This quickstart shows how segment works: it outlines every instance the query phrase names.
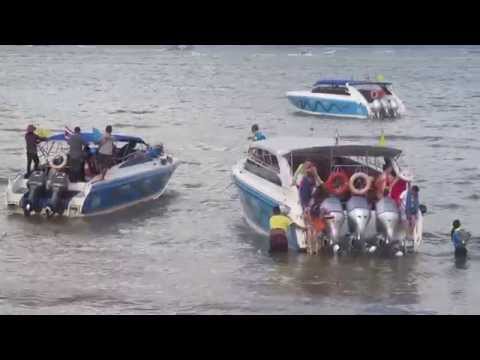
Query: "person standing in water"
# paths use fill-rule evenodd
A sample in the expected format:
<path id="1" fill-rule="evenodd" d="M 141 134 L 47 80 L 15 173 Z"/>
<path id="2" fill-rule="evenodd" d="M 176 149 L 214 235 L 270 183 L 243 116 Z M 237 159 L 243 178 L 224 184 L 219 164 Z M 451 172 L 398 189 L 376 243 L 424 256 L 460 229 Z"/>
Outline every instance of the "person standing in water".
<path id="1" fill-rule="evenodd" d="M 453 244 L 455 257 L 466 257 L 467 253 L 466 245 L 470 237 L 470 234 L 464 231 L 461 227 L 460 219 L 459 221 L 458 219 L 453 221 L 451 233 L 451 240 Z"/>
<path id="2" fill-rule="evenodd" d="M 284 251 L 282 252 L 288 251 L 288 246 L 287 233 L 290 226 L 292 222 L 288 216 L 282 214 L 279 206 L 275 206 L 273 209 L 273 213 L 271 217 L 269 222 L 270 226 L 270 252 Z"/>
<path id="3" fill-rule="evenodd" d="M 32 161 L 34 164 L 34 170 L 37 170 L 39 165 L 39 160 L 37 150 L 37 144 L 43 141 L 47 141 L 47 138 L 39 136 L 35 133 L 36 127 L 33 125 L 28 125 L 25 136 L 26 145 L 27 163 L 27 172 L 25 178 L 29 178 L 31 171 L 31 167 Z"/>
<path id="4" fill-rule="evenodd" d="M 251 127 L 251 131 L 253 135 L 248 138 L 249 140 L 256 141 L 264 140 L 266 139 L 265 135 L 261 132 L 260 133 L 259 126 L 256 124 L 255 124 Z"/>

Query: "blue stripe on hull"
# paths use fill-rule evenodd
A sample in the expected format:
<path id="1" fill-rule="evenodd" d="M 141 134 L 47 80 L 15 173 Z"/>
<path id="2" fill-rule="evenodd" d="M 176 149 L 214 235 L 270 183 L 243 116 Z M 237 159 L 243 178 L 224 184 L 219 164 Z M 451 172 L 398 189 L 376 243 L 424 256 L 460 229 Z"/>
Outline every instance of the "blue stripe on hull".
<path id="1" fill-rule="evenodd" d="M 294 106 L 302 110 L 324 115 L 349 116 L 362 116 L 366 118 L 368 117 L 368 111 L 365 105 L 352 101 L 328 99 L 322 99 L 297 96 L 289 96 L 288 99 Z"/>
<path id="2" fill-rule="evenodd" d="M 148 172 L 141 174 L 108 182 L 102 182 L 93 186 L 91 191 L 88 195 L 82 209 L 82 213 L 86 215 L 94 213 L 108 210 L 112 208 L 124 206 L 150 197 L 163 191 L 173 172 L 173 168 L 163 168 L 158 171 L 152 172 Z"/>
<path id="3" fill-rule="evenodd" d="M 239 191 L 239 194 L 245 216 L 258 227 L 266 232 L 270 231 L 269 221 L 273 211 L 273 207 L 280 204 L 278 202 L 262 193 L 247 185 L 234 177 L 235 183 Z M 295 232 L 292 225 L 287 235 L 288 235 L 289 248 L 296 250 L 299 249 Z"/>

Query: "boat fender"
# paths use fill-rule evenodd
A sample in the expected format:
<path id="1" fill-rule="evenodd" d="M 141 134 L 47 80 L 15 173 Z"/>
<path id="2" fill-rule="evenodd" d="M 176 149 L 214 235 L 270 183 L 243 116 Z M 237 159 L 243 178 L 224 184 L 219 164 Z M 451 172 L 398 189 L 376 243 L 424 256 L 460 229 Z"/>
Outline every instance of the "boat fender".
<path id="1" fill-rule="evenodd" d="M 370 177 L 366 174 L 362 172 L 358 172 L 353 175 L 352 176 L 349 181 L 349 188 L 352 193 L 352 194 L 359 195 L 364 195 L 370 190 L 372 183 L 372 178 Z M 361 184 L 361 187 L 357 189 L 356 184 L 358 179 L 363 179 L 363 187 Z"/>
<path id="2" fill-rule="evenodd" d="M 58 169 L 57 170 L 61 169 L 65 167 L 67 163 L 67 157 L 62 155 L 58 155 L 50 162 L 50 166 L 54 169 Z"/>
<path id="3" fill-rule="evenodd" d="M 349 186 L 349 182 L 348 175 L 341 171 L 339 171 L 330 174 L 325 184 L 325 185 L 329 192 L 334 194 L 338 196 L 342 195 L 347 191 L 348 191 Z"/>

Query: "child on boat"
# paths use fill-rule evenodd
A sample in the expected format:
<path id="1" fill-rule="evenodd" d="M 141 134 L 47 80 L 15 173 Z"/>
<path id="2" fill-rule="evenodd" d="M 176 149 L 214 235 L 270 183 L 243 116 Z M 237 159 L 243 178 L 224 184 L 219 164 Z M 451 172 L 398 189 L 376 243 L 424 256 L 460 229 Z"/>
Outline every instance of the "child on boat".
<path id="1" fill-rule="evenodd" d="M 253 135 L 248 138 L 249 140 L 256 141 L 264 140 L 266 139 L 265 135 L 261 132 L 260 133 L 259 126 L 256 124 L 255 124 L 251 127 L 251 131 Z"/>

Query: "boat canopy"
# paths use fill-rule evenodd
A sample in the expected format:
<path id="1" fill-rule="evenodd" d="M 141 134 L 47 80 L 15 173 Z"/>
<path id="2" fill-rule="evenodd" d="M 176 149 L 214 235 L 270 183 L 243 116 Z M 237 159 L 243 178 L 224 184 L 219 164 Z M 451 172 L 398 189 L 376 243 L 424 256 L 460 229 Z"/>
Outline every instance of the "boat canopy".
<path id="1" fill-rule="evenodd" d="M 401 150 L 383 146 L 365 145 L 360 144 L 344 139 L 340 139 L 340 144 L 336 146 L 334 138 L 298 137 L 273 137 L 265 140 L 254 142 L 251 147 L 268 151 L 279 156 L 308 154 L 325 154 L 325 156 L 341 157 L 342 156 L 359 156 L 395 158 L 401 154 Z"/>
<path id="2" fill-rule="evenodd" d="M 309 154 L 324 155 L 330 157 L 338 157 L 359 156 L 374 157 L 395 158 L 401 154 L 401 150 L 381 146 L 359 145 L 339 145 L 333 146 L 314 147 L 296 150 L 289 152 L 294 155 L 305 155 Z"/>
<path id="3" fill-rule="evenodd" d="M 117 134 L 113 134 L 112 136 L 115 141 L 123 142 L 127 142 L 132 141 L 138 143 L 145 143 L 144 140 L 139 137 Z M 79 135 L 87 142 L 90 143 L 94 143 L 99 141 L 101 137 L 101 133 L 93 132 L 83 132 Z M 49 137 L 47 141 L 66 141 L 65 133 L 59 133 Z"/>
<path id="4" fill-rule="evenodd" d="M 341 86 L 345 86 L 348 82 L 348 84 L 353 86 L 358 85 L 391 85 L 391 82 L 369 81 L 348 80 L 340 79 L 323 79 L 318 81 L 314 84 L 314 87 L 321 85 Z"/>

